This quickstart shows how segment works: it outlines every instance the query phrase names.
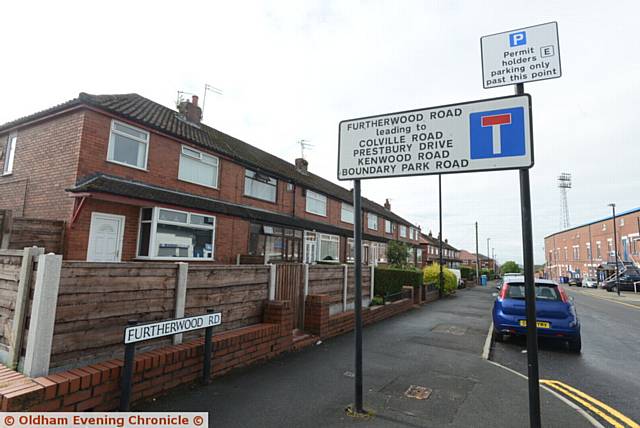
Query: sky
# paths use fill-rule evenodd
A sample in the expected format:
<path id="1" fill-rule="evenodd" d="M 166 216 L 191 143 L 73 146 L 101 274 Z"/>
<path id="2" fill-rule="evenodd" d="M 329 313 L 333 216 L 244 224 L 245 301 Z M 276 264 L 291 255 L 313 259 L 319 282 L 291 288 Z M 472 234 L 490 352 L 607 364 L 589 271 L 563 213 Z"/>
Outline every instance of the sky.
<path id="1" fill-rule="evenodd" d="M 509 95 L 515 91 L 513 86 L 483 90 L 479 41 L 481 36 L 557 20 L 558 24 L 563 77 L 524 85 L 532 100 L 535 165 L 530 171 L 535 263 L 544 263 L 543 237 L 560 229 L 560 195 L 556 180 L 561 171 L 573 174 L 573 188 L 567 193 L 572 226 L 610 215 L 608 203 L 615 202 L 620 211 L 640 206 L 639 131 L 637 123 L 640 95 L 640 58 L 636 53 L 638 2 L 561 1 L 297 1 L 183 2 L 86 2 L 4 2 L 0 7 L 3 23 L 0 28 L 3 56 L 0 78 L 0 124 L 76 97 L 79 92 L 98 94 L 134 92 L 174 108 L 178 90 L 203 96 L 205 83 L 220 89 L 223 94 L 207 93 L 203 122 L 291 162 L 301 154 L 297 141 L 304 139 L 313 144 L 305 153 L 311 171 L 337 183 L 338 122 L 345 119 Z M 474 222 L 479 222 L 479 252 L 487 253 L 487 239 L 499 262 L 522 259 L 518 171 L 455 174 L 443 176 L 443 235 L 456 247 L 475 251 Z M 436 234 L 438 226 L 437 175 L 362 181 L 363 195 L 382 204 L 389 197 L 394 212 Z"/>

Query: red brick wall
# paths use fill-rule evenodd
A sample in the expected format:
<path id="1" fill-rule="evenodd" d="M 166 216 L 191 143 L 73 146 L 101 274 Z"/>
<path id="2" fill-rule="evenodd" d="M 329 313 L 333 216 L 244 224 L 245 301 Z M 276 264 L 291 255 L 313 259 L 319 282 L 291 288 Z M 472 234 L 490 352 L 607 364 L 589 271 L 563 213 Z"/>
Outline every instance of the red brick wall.
<path id="1" fill-rule="evenodd" d="M 44 122 L 26 126 L 18 130 L 13 173 L 6 176 L 0 176 L 0 209 L 16 210 L 15 216 L 60 220 L 68 220 L 74 203 L 64 190 L 75 183 L 76 173 L 84 115 L 83 111 L 75 111 Z M 8 134 L 2 134 L 0 138 L 0 143 L 3 148 Z M 0 159 L 0 166 L 4 160 Z"/>
<path id="2" fill-rule="evenodd" d="M 611 239 L 612 252 L 614 248 L 613 237 L 613 223 L 611 217 L 609 219 L 592 224 L 568 230 L 545 238 L 545 260 L 547 264 L 547 272 L 552 278 L 557 280 L 559 276 L 569 276 L 568 272 L 570 268 L 574 271 L 579 268 L 583 277 L 587 274 L 591 264 L 592 274 L 595 270 L 595 266 L 605 263 L 609 260 L 608 249 L 608 240 Z M 616 218 L 616 230 L 618 241 L 618 256 L 624 259 L 623 238 L 627 239 L 629 243 L 629 249 L 628 253 L 635 261 L 640 262 L 640 243 L 636 243 L 636 253 L 633 253 L 632 239 L 637 238 L 640 232 L 638 222 L 640 211 L 636 211 Z M 588 256 L 587 245 L 591 241 L 593 261 Z M 580 250 L 577 258 L 574 257 L 573 248 L 576 244 Z M 597 252 L 597 244 L 599 240 L 601 249 L 599 258 Z M 554 251 L 551 259 L 549 251 Z M 566 246 L 566 258 L 564 250 Z"/>

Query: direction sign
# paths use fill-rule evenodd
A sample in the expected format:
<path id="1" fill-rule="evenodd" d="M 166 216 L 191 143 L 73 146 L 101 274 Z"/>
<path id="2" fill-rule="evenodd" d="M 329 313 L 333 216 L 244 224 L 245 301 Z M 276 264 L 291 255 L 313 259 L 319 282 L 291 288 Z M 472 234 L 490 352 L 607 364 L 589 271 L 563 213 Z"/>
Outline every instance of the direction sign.
<path id="1" fill-rule="evenodd" d="M 195 316 L 132 326 L 126 328 L 124 334 L 124 343 L 128 344 L 166 336 L 214 326 L 221 324 L 221 313 L 211 313 L 205 315 Z"/>
<path id="2" fill-rule="evenodd" d="M 339 131 L 338 179 L 342 180 L 453 173 L 494 170 L 529 168 L 533 165 L 530 96 L 526 95 L 504 97 L 348 120 L 340 122 Z"/>
<path id="3" fill-rule="evenodd" d="M 481 37 L 482 64 L 483 76 L 483 88 L 489 88 L 561 77 L 561 70 L 557 22 L 551 22 L 530 27 Z"/>

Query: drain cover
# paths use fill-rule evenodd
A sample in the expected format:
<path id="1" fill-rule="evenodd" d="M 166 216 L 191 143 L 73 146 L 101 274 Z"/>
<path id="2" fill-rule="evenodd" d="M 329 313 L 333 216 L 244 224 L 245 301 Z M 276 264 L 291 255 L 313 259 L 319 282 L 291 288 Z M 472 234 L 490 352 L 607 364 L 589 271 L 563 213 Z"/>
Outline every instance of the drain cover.
<path id="1" fill-rule="evenodd" d="M 421 386 L 411 385 L 405 393 L 405 397 L 412 398 L 419 400 L 424 400 L 429 398 L 432 392 L 433 391 L 429 388 Z"/>

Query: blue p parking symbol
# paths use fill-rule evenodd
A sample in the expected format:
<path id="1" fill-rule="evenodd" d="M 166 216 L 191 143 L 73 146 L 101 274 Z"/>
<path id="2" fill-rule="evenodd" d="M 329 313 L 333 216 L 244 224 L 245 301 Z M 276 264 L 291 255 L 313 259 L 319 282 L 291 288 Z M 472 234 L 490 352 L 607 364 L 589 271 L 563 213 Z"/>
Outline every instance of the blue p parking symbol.
<path id="1" fill-rule="evenodd" d="M 524 31 L 519 31 L 521 32 L 517 32 L 509 34 L 509 39 L 510 47 L 514 47 L 524 45 L 526 45 L 527 41 L 526 40 L 526 32 Z"/>

